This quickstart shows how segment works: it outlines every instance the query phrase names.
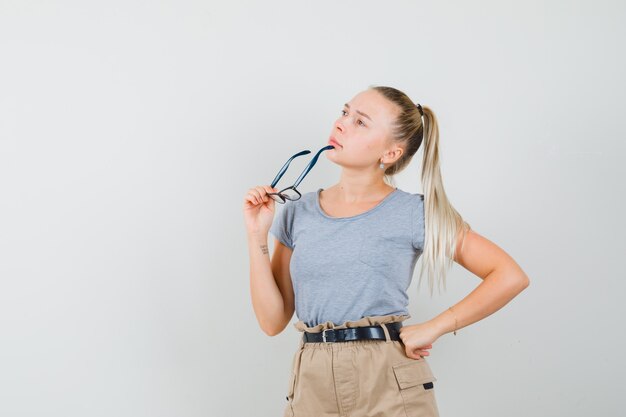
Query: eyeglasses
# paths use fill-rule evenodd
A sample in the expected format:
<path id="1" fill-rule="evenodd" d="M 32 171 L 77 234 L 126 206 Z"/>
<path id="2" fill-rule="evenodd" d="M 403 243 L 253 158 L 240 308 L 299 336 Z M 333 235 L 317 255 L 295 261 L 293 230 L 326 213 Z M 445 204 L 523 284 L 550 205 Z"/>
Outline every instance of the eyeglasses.
<path id="1" fill-rule="evenodd" d="M 313 167 L 316 163 L 321 153 L 326 150 L 334 149 L 334 145 L 327 145 L 318 151 L 296 180 L 293 185 L 286 188 L 276 193 L 268 193 L 267 195 L 275 201 L 279 203 L 283 204 L 288 200 L 295 201 L 301 198 L 301 194 L 296 188 Z M 280 170 L 274 179 L 271 183 L 271 187 L 274 188 L 277 183 L 287 170 L 289 165 L 294 158 L 311 153 L 311 150 L 304 150 L 290 157 Z"/>

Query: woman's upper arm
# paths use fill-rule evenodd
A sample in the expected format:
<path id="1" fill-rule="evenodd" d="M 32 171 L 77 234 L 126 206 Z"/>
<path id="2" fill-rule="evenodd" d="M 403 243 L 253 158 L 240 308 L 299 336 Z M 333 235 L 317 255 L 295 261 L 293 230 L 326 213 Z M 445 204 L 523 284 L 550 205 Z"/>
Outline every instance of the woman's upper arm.
<path id="1" fill-rule="evenodd" d="M 292 253 L 291 249 L 283 244 L 277 239 L 275 237 L 274 246 L 274 250 L 271 261 L 272 272 L 278 287 L 283 297 L 285 313 L 285 321 L 284 326 L 286 327 L 293 315 L 295 308 L 294 294 L 290 272 L 290 262 Z"/>
<path id="2" fill-rule="evenodd" d="M 499 267 L 513 266 L 519 268 L 516 262 L 502 249 L 497 245 L 471 229 L 466 232 L 463 241 L 463 232 L 460 232 L 456 243 L 456 252 L 453 260 L 480 278 L 483 279 L 494 270 Z"/>

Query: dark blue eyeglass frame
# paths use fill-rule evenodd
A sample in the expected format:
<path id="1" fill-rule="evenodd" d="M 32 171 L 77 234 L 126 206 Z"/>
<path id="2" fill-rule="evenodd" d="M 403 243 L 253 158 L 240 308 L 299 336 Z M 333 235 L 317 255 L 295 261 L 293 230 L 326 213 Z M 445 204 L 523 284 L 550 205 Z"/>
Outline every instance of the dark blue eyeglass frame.
<path id="1" fill-rule="evenodd" d="M 295 201 L 301 198 L 301 193 L 296 188 L 313 167 L 316 163 L 319 157 L 322 152 L 330 149 L 334 149 L 334 145 L 327 145 L 319 150 L 296 180 L 294 184 L 275 193 L 268 193 L 267 195 L 275 201 L 279 203 L 283 204 L 288 200 Z M 292 160 L 297 157 L 311 153 L 311 150 L 304 150 L 290 157 L 280 170 L 274 179 L 271 183 L 271 187 L 274 188 L 277 183 L 287 170 Z M 293 190 L 296 194 L 294 195 L 285 194 L 289 190 Z"/>

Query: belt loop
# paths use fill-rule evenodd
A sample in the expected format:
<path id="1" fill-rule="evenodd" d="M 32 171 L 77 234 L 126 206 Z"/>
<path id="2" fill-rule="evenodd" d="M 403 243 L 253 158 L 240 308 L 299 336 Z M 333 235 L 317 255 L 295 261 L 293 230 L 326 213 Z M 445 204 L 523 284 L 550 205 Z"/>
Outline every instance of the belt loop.
<path id="1" fill-rule="evenodd" d="M 391 343 L 391 339 L 389 333 L 389 332 L 385 324 L 386 323 L 380 323 L 381 328 L 382 327 L 385 334 L 386 339 L 386 343 Z"/>

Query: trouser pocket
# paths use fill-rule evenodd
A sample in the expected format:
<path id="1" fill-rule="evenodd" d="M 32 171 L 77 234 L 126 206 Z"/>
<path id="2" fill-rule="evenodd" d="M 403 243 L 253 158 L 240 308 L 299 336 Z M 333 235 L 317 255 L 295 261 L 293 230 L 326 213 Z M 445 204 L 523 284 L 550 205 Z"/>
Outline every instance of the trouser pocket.
<path id="1" fill-rule="evenodd" d="M 413 360 L 410 362 L 393 365 L 393 370 L 400 393 L 404 404 L 407 417 L 439 417 L 438 409 L 434 392 L 434 383 L 436 380 L 428 363 L 423 358 L 418 360 Z"/>

